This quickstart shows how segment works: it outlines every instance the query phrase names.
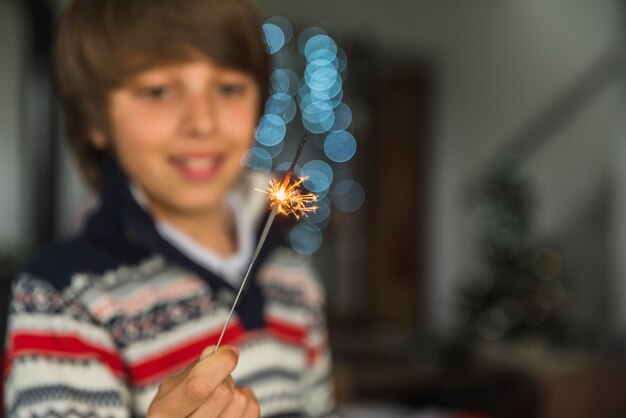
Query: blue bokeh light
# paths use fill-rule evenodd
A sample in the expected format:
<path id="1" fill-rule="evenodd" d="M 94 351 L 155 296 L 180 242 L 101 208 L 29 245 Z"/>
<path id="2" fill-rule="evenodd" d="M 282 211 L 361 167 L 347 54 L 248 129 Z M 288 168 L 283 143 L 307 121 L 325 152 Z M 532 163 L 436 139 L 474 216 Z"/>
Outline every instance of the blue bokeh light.
<path id="1" fill-rule="evenodd" d="M 345 180 L 336 184 L 331 193 L 334 205 L 343 212 L 350 213 L 356 211 L 363 205 L 365 198 L 365 192 L 362 186 L 358 182 L 351 180 Z"/>
<path id="2" fill-rule="evenodd" d="M 289 95 L 293 97 L 297 94 L 299 86 L 299 79 L 295 72 L 289 69 L 285 68 L 279 68 L 274 70 L 272 74 L 270 79 L 271 91 L 272 94 L 277 93 L 284 93 Z"/>
<path id="3" fill-rule="evenodd" d="M 318 35 L 327 35 L 324 29 L 317 27 L 313 26 L 306 29 L 301 32 L 298 37 L 297 42 L 297 47 L 301 54 L 305 56 L 305 49 L 306 45 L 310 39 Z"/>
<path id="4" fill-rule="evenodd" d="M 303 101 L 308 104 L 315 102 L 328 102 L 334 106 L 331 107 L 336 107 L 341 102 L 342 92 L 342 84 L 339 78 L 326 90 L 312 90 L 306 83 L 306 81 L 300 85 L 298 92 L 298 99 L 301 103 Z M 339 99 L 339 101 L 335 104 L 334 102 Z"/>
<path id="5" fill-rule="evenodd" d="M 285 141 L 282 141 L 277 144 L 273 146 L 262 146 L 263 149 L 266 150 L 273 159 L 277 158 L 283 150 L 285 145 Z"/>
<path id="6" fill-rule="evenodd" d="M 319 90 L 309 89 L 309 93 L 312 95 L 311 100 L 313 100 L 329 102 L 333 108 L 338 106 L 341 102 L 343 97 L 342 80 L 338 75 L 337 78 L 331 83 L 327 89 L 323 90 Z"/>
<path id="7" fill-rule="evenodd" d="M 318 66 L 318 67 L 330 65 L 339 70 L 340 66 L 339 59 L 333 51 L 325 49 L 321 49 L 311 53 L 306 57 L 309 65 Z"/>
<path id="8" fill-rule="evenodd" d="M 327 132 L 334 125 L 334 114 L 332 106 L 330 102 L 317 99 L 308 92 L 300 101 L 300 105 L 302 116 L 302 122 L 306 129 L 313 133 L 317 133 L 318 134 Z"/>
<path id="9" fill-rule="evenodd" d="M 306 55 L 307 63 L 302 80 L 300 80 L 297 94 L 298 102 L 301 112 L 303 126 L 310 132 L 316 134 L 323 134 L 329 132 L 335 126 L 342 128 L 352 122 L 350 116 L 350 122 L 346 123 L 347 116 L 345 110 L 333 111 L 341 104 L 343 97 L 342 78 L 337 69 L 341 64 L 336 56 L 337 44 L 320 28 L 312 27 L 302 32 L 298 40 L 298 46 L 301 52 Z M 335 121 L 336 116 L 340 116 L 341 120 Z"/>
<path id="10" fill-rule="evenodd" d="M 311 90 L 324 91 L 332 89 L 334 85 L 338 83 L 339 75 L 336 69 L 332 66 L 321 67 L 307 66 L 304 77 L 306 83 Z"/>
<path id="11" fill-rule="evenodd" d="M 274 146 L 283 140 L 286 132 L 286 125 L 284 120 L 279 116 L 272 114 L 266 114 L 261 119 L 258 127 L 255 132 L 255 139 L 261 144 L 268 146 Z"/>
<path id="12" fill-rule="evenodd" d="M 273 71 L 270 77 L 270 90 L 271 94 L 282 93 L 288 94 L 290 86 L 290 81 L 286 69 L 278 68 Z"/>
<path id="13" fill-rule="evenodd" d="M 304 112 L 302 122 L 304 126 L 309 132 L 317 134 L 321 134 L 327 132 L 332 126 L 334 122 L 334 114 L 321 111 L 317 113 L 310 113 Z"/>
<path id="14" fill-rule="evenodd" d="M 305 80 L 301 80 L 299 84 L 298 90 L 297 97 L 300 103 L 311 93 L 309 86 L 306 84 Z M 311 99 L 309 97 L 309 104 Z"/>
<path id="15" fill-rule="evenodd" d="M 320 248 L 323 239 L 320 229 L 315 224 L 304 221 L 300 223 L 293 228 L 290 233 L 289 236 L 290 243 L 294 250 L 299 253 L 305 255 L 310 255 L 316 252 Z"/>
<path id="16" fill-rule="evenodd" d="M 324 152 L 329 159 L 335 162 L 340 163 L 348 161 L 355 155 L 357 146 L 355 139 L 351 133 L 342 130 L 333 132 L 328 135 L 324 143 Z"/>
<path id="17" fill-rule="evenodd" d="M 291 96 L 287 94 L 283 93 L 275 93 L 270 97 L 266 103 L 265 108 L 265 114 L 272 114 L 280 117 L 284 122 L 284 123 L 288 123 L 292 121 L 296 114 L 297 110 L 295 102 Z"/>
<path id="18" fill-rule="evenodd" d="M 259 147 L 253 147 L 244 154 L 243 160 L 243 165 L 254 169 L 266 172 L 270 172 L 272 165 L 272 160 L 271 156 L 268 151 Z"/>
<path id="19" fill-rule="evenodd" d="M 319 123 L 323 123 L 328 120 L 325 124 L 329 129 L 334 122 L 334 112 L 331 104 L 325 101 L 313 100 L 308 104 L 308 100 L 303 100 L 301 107 L 302 107 L 302 114 L 303 118 L 310 121 Z"/>
<path id="20" fill-rule="evenodd" d="M 347 130 L 350 126 L 352 122 L 352 112 L 350 108 L 347 104 L 343 103 L 339 103 L 339 104 L 334 110 L 335 122 L 331 130 L 336 131 Z"/>
<path id="21" fill-rule="evenodd" d="M 302 168 L 301 175 L 307 179 L 304 182 L 304 186 L 312 192 L 317 193 L 327 190 L 331 185 L 333 178 L 333 171 L 329 164 L 321 160 L 312 160 L 304 165 Z"/>
<path id="22" fill-rule="evenodd" d="M 337 46 L 335 42 L 326 34 L 318 34 L 309 38 L 306 42 L 303 53 L 307 57 L 316 51 L 321 50 L 326 50 L 331 51 L 335 56 L 337 52 Z"/>
<path id="23" fill-rule="evenodd" d="M 271 23 L 263 23 L 262 28 L 264 33 L 266 44 L 270 53 L 273 54 L 280 50 L 285 44 L 285 35 L 283 31 L 280 27 L 275 24 Z"/>
<path id="24" fill-rule="evenodd" d="M 279 27 L 282 31 L 284 35 L 285 40 L 283 41 L 286 43 L 292 39 L 293 35 L 293 28 L 289 20 L 283 17 L 279 16 L 275 16 L 267 19 L 265 23 L 270 23 L 275 25 Z"/>

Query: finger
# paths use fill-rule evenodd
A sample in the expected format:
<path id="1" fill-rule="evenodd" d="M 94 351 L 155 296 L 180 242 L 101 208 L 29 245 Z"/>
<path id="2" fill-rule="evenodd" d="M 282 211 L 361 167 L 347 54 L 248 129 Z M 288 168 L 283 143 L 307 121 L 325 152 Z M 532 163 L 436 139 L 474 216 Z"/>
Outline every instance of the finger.
<path id="1" fill-rule="evenodd" d="M 232 390 L 231 396 L 228 402 L 218 415 L 215 415 L 215 407 L 209 402 L 201 405 L 189 418 L 212 417 L 216 416 L 220 418 L 259 418 L 260 414 L 260 410 L 255 396 L 251 390 L 247 387 L 236 389 L 231 377 L 230 382 L 224 381 Z"/>
<path id="2" fill-rule="evenodd" d="M 216 418 L 221 417 L 223 413 L 228 407 L 233 400 L 236 390 L 235 388 L 231 386 L 229 382 L 225 381 L 217 386 L 209 398 L 198 407 L 189 417 L 192 418 Z"/>
<path id="3" fill-rule="evenodd" d="M 166 395 L 184 380 L 187 376 L 190 370 L 194 367 L 197 362 L 197 360 L 189 364 L 185 369 L 178 373 L 170 376 L 163 380 L 159 387 L 159 390 L 157 394 L 157 397 Z"/>
<path id="4" fill-rule="evenodd" d="M 151 410 L 158 411 L 170 416 L 186 416 L 192 413 L 208 400 L 212 399 L 213 392 L 220 386 L 224 386 L 232 393 L 232 388 L 227 379 L 238 362 L 238 352 L 225 345 L 213 354 L 207 356 L 193 365 L 188 371 L 183 379 L 166 393 L 156 398 L 151 406 Z M 216 407 L 219 407 L 220 400 L 228 397 L 224 390 L 219 388 L 217 396 L 212 402 L 216 402 Z"/>
<path id="5" fill-rule="evenodd" d="M 240 388 L 241 392 L 248 397 L 247 407 L 244 413 L 243 417 L 248 418 L 260 418 L 260 406 L 256 397 L 252 390 L 248 386 L 244 386 Z"/>
<path id="6" fill-rule="evenodd" d="M 235 389 L 236 387 L 236 385 L 234 379 L 229 375 L 225 380 L 226 384 L 227 382 L 231 388 Z"/>
<path id="7" fill-rule="evenodd" d="M 229 403 L 219 416 L 219 418 L 242 418 L 247 408 L 247 405 L 250 399 L 242 391 L 235 389 L 231 400 Z"/>

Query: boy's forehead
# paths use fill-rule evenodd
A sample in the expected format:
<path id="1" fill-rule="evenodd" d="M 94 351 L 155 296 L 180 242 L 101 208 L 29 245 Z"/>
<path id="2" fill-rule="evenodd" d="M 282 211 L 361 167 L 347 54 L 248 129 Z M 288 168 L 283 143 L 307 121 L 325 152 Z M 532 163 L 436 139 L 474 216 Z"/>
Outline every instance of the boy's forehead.
<path id="1" fill-rule="evenodd" d="M 189 59 L 173 62 L 169 61 L 165 62 L 156 62 L 151 65 L 148 65 L 129 74 L 125 78 L 122 84 L 153 78 L 168 76 L 174 76 L 186 74 L 191 75 L 237 76 L 244 77 L 252 77 L 252 75 L 245 71 L 239 69 L 218 64 L 214 60 L 204 57 L 190 57 Z"/>

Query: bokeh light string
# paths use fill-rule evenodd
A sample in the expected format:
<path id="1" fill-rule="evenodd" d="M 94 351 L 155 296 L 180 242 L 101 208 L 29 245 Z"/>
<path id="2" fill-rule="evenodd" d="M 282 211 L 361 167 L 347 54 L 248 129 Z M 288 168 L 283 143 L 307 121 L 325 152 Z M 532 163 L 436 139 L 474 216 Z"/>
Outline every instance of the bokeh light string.
<path id="1" fill-rule="evenodd" d="M 219 338 L 214 350 L 215 353 L 220 345 L 246 283 L 256 260 L 267 238 L 267 236 L 277 214 L 284 215 L 292 215 L 297 219 L 308 212 L 312 212 L 316 210 L 315 202 L 317 201 L 317 195 L 309 193 L 301 193 L 301 184 L 306 179 L 300 178 L 294 182 L 291 182 L 297 162 L 300 157 L 303 148 L 309 136 L 309 132 L 305 132 L 290 167 L 281 181 L 270 179 L 270 185 L 267 190 L 261 191 L 268 194 L 268 200 L 271 210 L 260 237 L 247 270 L 245 274 L 222 330 Z"/>
<path id="2" fill-rule="evenodd" d="M 267 172 L 274 170 L 284 172 L 290 165 L 293 149 L 287 145 L 292 123 L 302 123 L 303 128 L 311 134 L 311 154 L 308 162 L 301 167 L 295 167 L 295 173 L 305 178 L 300 185 L 317 196 L 318 211 L 308 216 L 292 228 L 287 239 L 295 251 L 304 255 L 312 255 L 319 249 L 323 241 L 322 230 L 330 224 L 332 210 L 338 210 L 344 213 L 354 213 L 364 205 L 365 192 L 360 183 L 353 178 L 352 168 L 357 150 L 357 141 L 352 133 L 353 121 L 353 110 L 344 100 L 344 84 L 348 77 L 348 63 L 347 54 L 323 28 L 314 26 L 302 30 L 297 36 L 290 22 L 283 17 L 275 16 L 265 20 L 264 31 L 268 51 L 272 57 L 274 68 L 270 78 L 270 96 L 265 104 L 264 115 L 255 133 L 255 143 L 248 154 L 245 164 L 254 169 Z M 297 62 L 305 64 L 300 77 L 294 70 Z M 276 181 L 270 185 L 273 192 L 280 190 L 280 182 Z"/>

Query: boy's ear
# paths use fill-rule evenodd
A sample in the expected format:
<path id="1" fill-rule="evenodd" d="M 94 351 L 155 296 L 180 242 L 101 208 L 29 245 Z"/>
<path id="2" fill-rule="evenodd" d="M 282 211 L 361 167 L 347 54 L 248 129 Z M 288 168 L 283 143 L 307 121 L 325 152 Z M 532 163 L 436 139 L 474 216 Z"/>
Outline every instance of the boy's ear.
<path id="1" fill-rule="evenodd" d="M 102 131 L 96 129 L 92 129 L 90 132 L 90 141 L 95 148 L 102 151 L 106 150 L 108 146 L 108 141 L 106 137 Z"/>

